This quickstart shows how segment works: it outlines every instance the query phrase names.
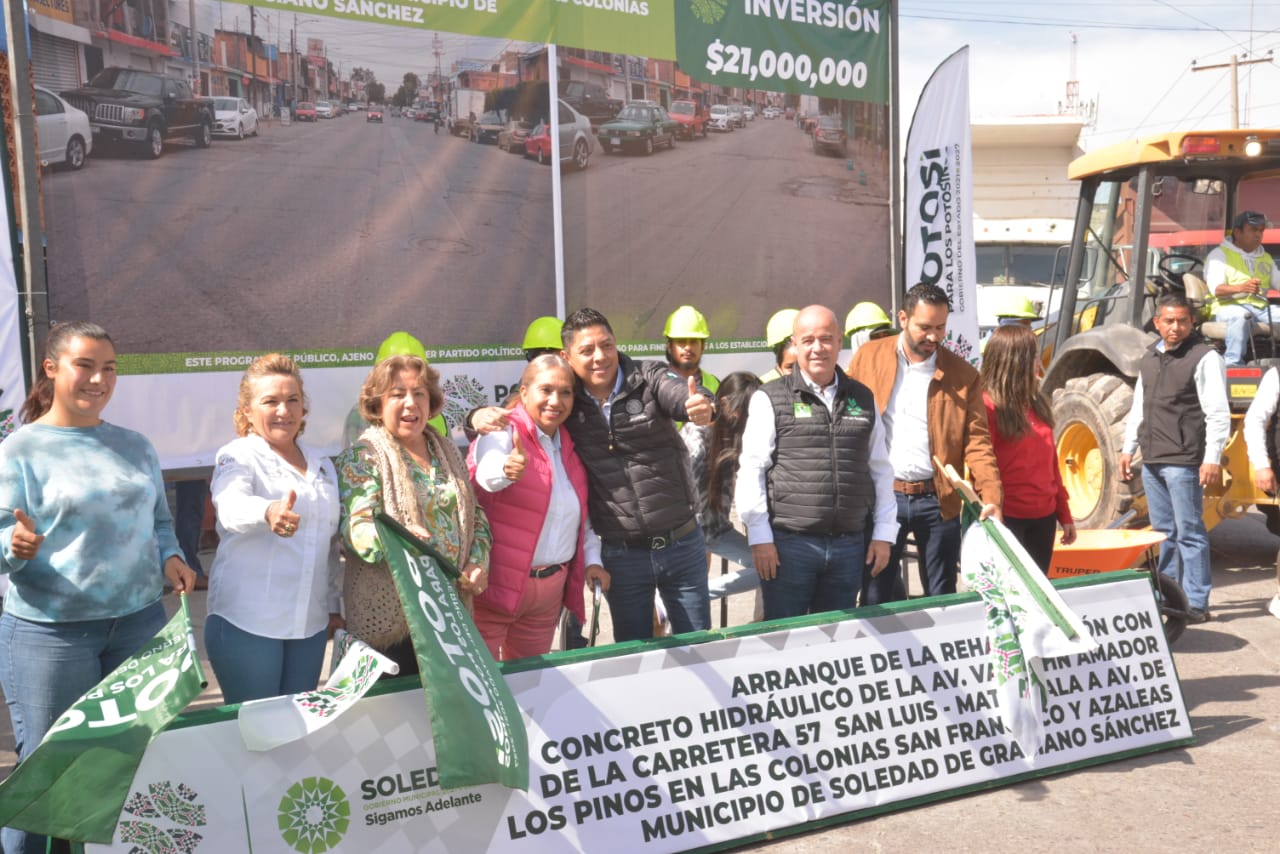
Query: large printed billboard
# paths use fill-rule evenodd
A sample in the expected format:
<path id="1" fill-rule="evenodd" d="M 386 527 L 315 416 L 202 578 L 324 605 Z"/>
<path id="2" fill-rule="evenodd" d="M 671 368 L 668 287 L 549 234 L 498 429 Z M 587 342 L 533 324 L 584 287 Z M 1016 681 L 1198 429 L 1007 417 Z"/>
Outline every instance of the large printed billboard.
<path id="1" fill-rule="evenodd" d="M 336 452 L 342 424 L 382 338 L 400 328 L 421 337 L 444 376 L 452 425 L 471 407 L 502 397 L 520 372 L 522 331 L 531 319 L 591 305 L 609 316 L 621 341 L 636 353 L 660 353 L 663 320 L 677 305 L 694 303 L 711 321 L 711 370 L 768 368 L 760 340 L 766 319 L 778 308 L 825 302 L 841 315 L 859 299 L 890 300 L 888 2 L 765 3 L 754 0 L 359 2 L 340 0 L 239 4 L 194 0 L 194 27 L 186 5 L 72 3 L 75 23 L 36 29 L 35 81 L 92 114 L 92 150 L 83 169 L 55 168 L 43 180 L 49 270 L 48 313 L 52 320 L 93 319 L 117 340 L 122 377 L 106 418 L 147 433 L 169 469 L 206 466 L 230 435 L 239 374 L 256 353 L 281 349 L 299 357 L 311 402 L 307 439 Z M 131 107 L 76 91 L 71 84 L 114 66 L 185 83 L 219 108 L 215 137 L 205 147 L 199 122 L 172 120 L 158 148 L 144 128 L 135 139 L 117 139 Z M 143 121 L 163 123 L 179 94 L 146 113 Z"/>

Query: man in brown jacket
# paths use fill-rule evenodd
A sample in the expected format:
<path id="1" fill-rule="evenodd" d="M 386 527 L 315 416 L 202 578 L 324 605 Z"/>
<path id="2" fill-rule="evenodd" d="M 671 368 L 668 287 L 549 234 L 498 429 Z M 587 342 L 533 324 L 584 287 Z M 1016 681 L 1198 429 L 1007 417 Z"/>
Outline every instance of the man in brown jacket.
<path id="1" fill-rule="evenodd" d="M 911 288 L 898 315 L 901 334 L 872 341 L 859 348 L 846 373 L 871 388 L 884 422 L 898 508 L 899 533 L 887 567 L 878 576 L 863 575 L 862 605 L 902 600 L 906 595 L 900 560 L 908 533 L 913 534 L 927 595 L 955 593 L 961 541 L 960 514 L 961 500 L 944 475 L 933 467 L 934 456 L 963 473 L 965 466 L 984 505 L 981 516 L 998 515 L 1003 493 L 989 433 L 979 374 L 968 362 L 942 347 L 950 306 L 946 292 L 935 285 L 921 283 Z"/>

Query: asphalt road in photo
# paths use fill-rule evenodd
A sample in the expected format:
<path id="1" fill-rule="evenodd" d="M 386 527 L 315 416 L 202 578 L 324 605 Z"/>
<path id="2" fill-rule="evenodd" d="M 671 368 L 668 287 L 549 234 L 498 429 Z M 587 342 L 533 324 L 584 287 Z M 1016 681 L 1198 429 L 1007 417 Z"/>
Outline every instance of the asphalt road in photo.
<path id="1" fill-rule="evenodd" d="M 664 319 L 678 304 L 693 303 L 708 317 L 713 338 L 761 337 L 765 320 L 779 307 L 830 304 L 840 315 L 860 299 L 884 300 L 889 288 L 887 151 L 850 142 L 847 156 L 814 152 L 811 139 L 792 121 L 757 117 L 744 128 L 685 141 L 647 156 L 635 151 L 606 155 L 597 147 L 585 172 L 564 171 L 561 182 L 567 305 L 597 307 L 608 316 L 620 341 L 659 339 Z"/>
<path id="2" fill-rule="evenodd" d="M 97 146 L 82 172 L 45 171 L 43 179 L 52 319 L 92 319 L 112 332 L 122 353 L 138 353 L 375 346 L 391 329 L 408 328 L 426 341 L 456 344 L 505 343 L 514 327 L 554 306 L 552 171 L 528 159 L 433 130 L 431 124 L 386 116 L 383 124 L 367 123 L 363 112 L 314 123 L 264 123 L 258 138 L 218 139 L 205 151 L 185 140 L 168 143 L 160 160 Z"/>

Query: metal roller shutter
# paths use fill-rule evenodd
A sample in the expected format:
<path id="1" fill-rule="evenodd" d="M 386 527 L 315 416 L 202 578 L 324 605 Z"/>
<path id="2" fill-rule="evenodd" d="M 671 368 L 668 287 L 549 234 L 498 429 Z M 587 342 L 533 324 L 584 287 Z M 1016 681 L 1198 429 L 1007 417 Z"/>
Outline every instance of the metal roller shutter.
<path id="1" fill-rule="evenodd" d="M 30 32 L 31 38 L 33 75 L 36 83 L 55 92 L 80 87 L 80 76 L 77 46 L 74 42 L 48 35 L 32 28 Z"/>

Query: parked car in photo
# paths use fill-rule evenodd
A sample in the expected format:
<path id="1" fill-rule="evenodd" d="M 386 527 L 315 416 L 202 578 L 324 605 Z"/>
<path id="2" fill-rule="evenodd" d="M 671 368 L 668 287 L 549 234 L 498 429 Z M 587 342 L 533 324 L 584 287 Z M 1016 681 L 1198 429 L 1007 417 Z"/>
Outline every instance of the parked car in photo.
<path id="1" fill-rule="evenodd" d="M 558 137 L 559 155 L 562 163 L 569 162 L 580 170 L 587 168 L 589 158 L 594 150 L 597 140 L 593 133 L 590 119 L 561 99 L 558 109 Z"/>
<path id="2" fill-rule="evenodd" d="M 599 84 L 582 81 L 561 79 L 558 83 L 558 96 L 578 113 L 587 117 L 594 127 L 615 117 L 623 106 L 622 101 L 610 97 Z"/>
<path id="3" fill-rule="evenodd" d="M 333 105 L 327 101 L 316 101 L 315 108 L 316 115 L 320 118 L 330 119 L 334 118 L 336 114 Z"/>
<path id="4" fill-rule="evenodd" d="M 227 97 L 213 97 L 215 120 L 213 134 L 220 136 L 226 136 L 243 139 L 245 135 L 258 135 L 258 114 L 245 98 Z"/>
<path id="5" fill-rule="evenodd" d="M 671 103 L 669 114 L 671 118 L 678 122 L 680 126 L 680 136 L 685 139 L 692 139 L 696 136 L 707 136 L 707 129 L 708 115 L 701 103 L 693 100 L 676 100 Z"/>
<path id="6" fill-rule="evenodd" d="M 524 144 L 534 126 L 531 122 L 521 119 L 509 119 L 497 136 L 497 144 L 500 149 L 508 152 L 523 155 L 526 151 Z"/>
<path id="7" fill-rule="evenodd" d="M 762 114 L 765 119 L 775 119 L 781 117 L 783 113 L 781 108 L 775 106 L 765 107 Z"/>
<path id="8" fill-rule="evenodd" d="M 786 107 L 783 112 L 783 118 L 788 121 L 791 121 L 795 119 L 795 112 L 794 108 L 790 107 Z"/>
<path id="9" fill-rule="evenodd" d="M 317 112 L 315 103 L 305 101 L 296 103 L 295 112 L 296 120 L 313 122 L 317 121 Z"/>
<path id="10" fill-rule="evenodd" d="M 500 111 L 486 111 L 477 119 L 471 135 L 472 141 L 479 143 L 497 143 L 500 132 L 504 129 L 506 122 L 504 113 Z"/>
<path id="11" fill-rule="evenodd" d="M 410 107 L 404 107 L 401 112 L 401 115 L 406 118 L 411 119 L 415 119 L 415 112 L 414 108 Z"/>
<path id="12" fill-rule="evenodd" d="M 49 90 L 35 86 L 35 107 L 40 149 L 39 161 L 52 165 L 65 164 L 69 169 L 77 170 L 83 167 L 92 149 L 92 130 L 88 115 Z"/>
<path id="13" fill-rule="evenodd" d="M 674 149 L 679 126 L 662 107 L 631 103 L 624 107 L 614 120 L 601 124 L 597 132 L 603 152 L 607 155 L 615 149 L 624 150 L 628 148 L 641 150 L 646 156 L 651 154 L 658 143 Z"/>
<path id="14" fill-rule="evenodd" d="M 60 92 L 63 99 L 89 116 L 96 147 L 106 143 L 119 143 L 135 148 L 153 160 L 162 156 L 164 143 L 169 140 L 189 139 L 199 148 L 208 148 L 212 143 L 214 118 L 212 100 L 195 96 L 186 78 L 120 67 L 108 67 L 99 72 L 82 88 Z"/>
<path id="15" fill-rule="evenodd" d="M 728 106 L 721 104 L 715 104 L 710 107 L 707 126 L 711 130 L 722 132 L 732 132 L 734 128 L 734 122 Z"/>
<path id="16" fill-rule="evenodd" d="M 813 132 L 813 146 L 815 153 L 833 152 L 842 155 L 847 155 L 847 135 L 839 116 L 822 116 L 818 120 Z"/>
<path id="17" fill-rule="evenodd" d="M 741 127 L 745 129 L 747 122 L 744 105 L 736 104 L 730 104 L 728 107 L 729 113 L 735 127 Z"/>
<path id="18" fill-rule="evenodd" d="M 366 116 L 366 122 L 374 122 L 383 123 L 383 111 L 381 107 L 377 105 L 373 105 L 368 108 Z"/>

